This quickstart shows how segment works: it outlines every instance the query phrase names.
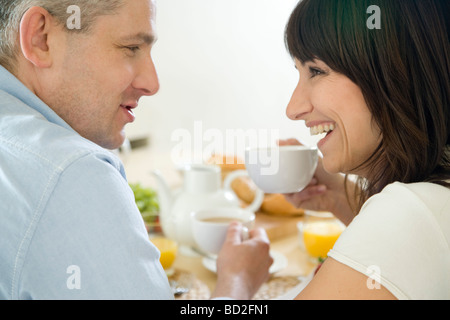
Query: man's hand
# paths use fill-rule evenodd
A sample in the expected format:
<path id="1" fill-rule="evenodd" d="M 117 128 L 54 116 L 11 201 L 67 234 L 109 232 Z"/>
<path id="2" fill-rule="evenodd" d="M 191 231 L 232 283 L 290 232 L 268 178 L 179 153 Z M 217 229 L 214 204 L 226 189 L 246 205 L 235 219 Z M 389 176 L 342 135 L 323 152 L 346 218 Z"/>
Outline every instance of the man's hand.
<path id="1" fill-rule="evenodd" d="M 272 258 L 269 254 L 270 244 L 266 232 L 262 229 L 255 229 L 250 231 L 248 240 L 243 241 L 241 237 L 242 233 L 242 224 L 238 223 L 232 223 L 229 227 L 226 240 L 220 253 L 217 260 L 217 275 L 218 273 L 217 285 L 212 297 L 226 297 L 245 300 L 251 299 L 263 283 L 269 279 L 269 269 L 273 262 Z"/>

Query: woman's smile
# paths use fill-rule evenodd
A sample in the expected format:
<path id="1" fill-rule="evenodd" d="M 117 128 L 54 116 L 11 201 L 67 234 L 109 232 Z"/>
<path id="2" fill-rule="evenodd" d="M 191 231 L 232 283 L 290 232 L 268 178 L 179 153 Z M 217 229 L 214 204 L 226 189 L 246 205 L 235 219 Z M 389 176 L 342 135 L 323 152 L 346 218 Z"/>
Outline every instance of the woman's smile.
<path id="1" fill-rule="evenodd" d="M 344 172 L 348 173 L 365 162 L 379 145 L 380 141 L 380 131 L 373 121 L 372 117 L 360 88 L 347 77 L 334 71 L 322 61 L 316 60 L 303 63 L 296 59 L 296 67 L 299 72 L 300 77 L 298 85 L 287 108 L 287 115 L 293 120 L 304 120 L 312 135 L 325 135 L 317 144 L 323 155 L 323 163 L 326 170 L 331 173 Z M 317 69 L 325 70 L 319 74 L 310 72 Z"/>

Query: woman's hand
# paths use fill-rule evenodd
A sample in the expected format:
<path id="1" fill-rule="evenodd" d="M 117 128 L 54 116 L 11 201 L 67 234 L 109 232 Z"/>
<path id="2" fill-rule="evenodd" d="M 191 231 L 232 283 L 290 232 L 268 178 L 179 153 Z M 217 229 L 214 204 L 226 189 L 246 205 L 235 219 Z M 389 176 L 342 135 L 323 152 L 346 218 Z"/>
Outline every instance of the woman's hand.
<path id="1" fill-rule="evenodd" d="M 247 300 L 251 299 L 265 281 L 269 280 L 269 269 L 273 261 L 269 254 L 270 244 L 266 232 L 262 229 L 254 229 L 249 232 L 250 239 L 244 241 L 241 239 L 242 229 L 242 224 L 238 223 L 232 223 L 229 228 L 226 240 L 220 253 L 217 260 L 217 275 L 218 275 L 216 288 L 211 298 L 224 297 Z"/>
<path id="2" fill-rule="evenodd" d="M 318 211 L 327 211 L 331 212 L 345 224 L 348 225 L 354 217 L 354 214 L 348 202 L 344 183 L 345 179 L 343 175 L 339 174 L 331 174 L 325 171 L 322 164 L 322 159 L 319 158 L 317 169 L 309 185 L 299 193 L 287 194 L 285 196 L 287 200 L 297 207 L 300 207 L 304 209 Z M 279 140 L 279 146 L 288 145 L 303 145 L 295 139 Z M 352 190 L 356 187 L 352 182 L 348 181 L 348 189 Z M 349 195 L 353 195 L 354 191 L 350 191 Z"/>

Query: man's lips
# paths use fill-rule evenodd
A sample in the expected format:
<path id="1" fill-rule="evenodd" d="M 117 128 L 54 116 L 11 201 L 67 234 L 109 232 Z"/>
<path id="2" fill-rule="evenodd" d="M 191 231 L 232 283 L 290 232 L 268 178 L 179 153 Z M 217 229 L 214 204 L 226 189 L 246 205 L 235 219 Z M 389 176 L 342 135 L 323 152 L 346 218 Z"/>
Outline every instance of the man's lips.
<path id="1" fill-rule="evenodd" d="M 129 101 L 131 102 L 126 102 L 121 104 L 121 107 L 127 108 L 131 110 L 131 109 L 135 109 L 138 105 L 137 101 Z"/>
<path id="2" fill-rule="evenodd" d="M 135 116 L 133 110 L 134 109 L 138 106 L 137 105 L 136 103 L 132 104 L 121 104 L 120 107 L 124 109 L 129 117 L 129 121 L 132 122 L 135 120 Z"/>

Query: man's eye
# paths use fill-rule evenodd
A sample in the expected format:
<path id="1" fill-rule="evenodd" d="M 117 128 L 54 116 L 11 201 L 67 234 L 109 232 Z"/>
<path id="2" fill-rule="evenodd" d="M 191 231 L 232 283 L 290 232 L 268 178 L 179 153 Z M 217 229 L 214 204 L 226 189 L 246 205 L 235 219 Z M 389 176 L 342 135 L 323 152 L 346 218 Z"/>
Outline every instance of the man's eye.
<path id="1" fill-rule="evenodd" d="M 134 56 L 140 49 L 140 47 L 138 46 L 123 46 L 121 47 L 124 51 L 125 49 L 125 53 L 130 56 Z"/>
<path id="2" fill-rule="evenodd" d="M 138 47 L 126 47 L 126 49 L 127 49 L 134 53 L 138 51 L 140 48 Z"/>

